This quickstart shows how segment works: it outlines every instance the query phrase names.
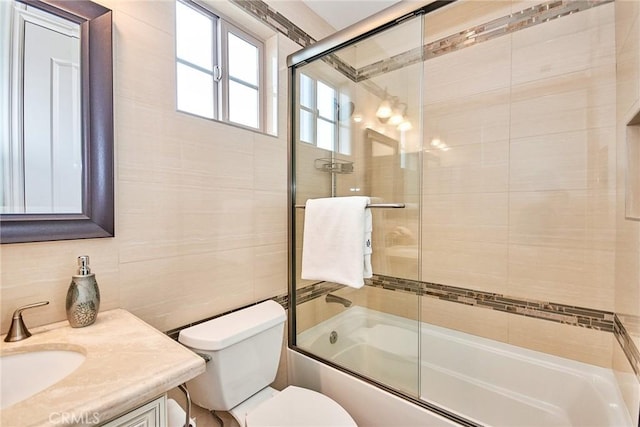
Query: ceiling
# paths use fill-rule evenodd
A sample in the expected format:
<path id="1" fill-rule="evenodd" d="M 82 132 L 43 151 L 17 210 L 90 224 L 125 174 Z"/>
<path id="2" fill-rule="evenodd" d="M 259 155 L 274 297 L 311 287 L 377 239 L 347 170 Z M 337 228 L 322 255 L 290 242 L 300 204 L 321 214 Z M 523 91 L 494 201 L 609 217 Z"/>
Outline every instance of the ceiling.
<path id="1" fill-rule="evenodd" d="M 305 4 L 337 30 L 345 28 L 400 1 L 397 0 L 303 0 Z"/>

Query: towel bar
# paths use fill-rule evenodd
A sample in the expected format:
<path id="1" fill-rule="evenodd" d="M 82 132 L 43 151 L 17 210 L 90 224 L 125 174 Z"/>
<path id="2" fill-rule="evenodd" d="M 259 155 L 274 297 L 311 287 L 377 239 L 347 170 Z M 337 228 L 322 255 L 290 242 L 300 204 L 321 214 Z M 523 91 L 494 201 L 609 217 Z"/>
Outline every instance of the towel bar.
<path id="1" fill-rule="evenodd" d="M 405 208 L 405 204 L 403 203 L 390 203 L 388 204 L 370 204 L 365 207 L 367 208 Z M 299 208 L 304 209 L 306 205 L 294 205 L 295 208 Z"/>

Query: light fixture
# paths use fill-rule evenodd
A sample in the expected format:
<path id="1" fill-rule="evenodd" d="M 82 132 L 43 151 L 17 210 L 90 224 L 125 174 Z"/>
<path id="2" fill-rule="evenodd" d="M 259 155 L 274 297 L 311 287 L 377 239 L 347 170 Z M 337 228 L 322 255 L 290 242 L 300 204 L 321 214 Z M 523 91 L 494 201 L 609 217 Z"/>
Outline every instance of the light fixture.
<path id="1" fill-rule="evenodd" d="M 401 122 L 397 127 L 398 130 L 401 131 L 408 131 L 412 129 L 413 127 L 410 121 L 406 118 L 403 119 L 405 120 Z"/>
<path id="2" fill-rule="evenodd" d="M 385 98 L 380 104 L 377 109 L 376 114 L 377 118 L 384 122 L 385 122 L 391 117 L 392 113 L 392 108 L 391 104 L 389 100 Z"/>
<path id="3" fill-rule="evenodd" d="M 357 123 L 358 123 L 362 122 L 363 118 L 363 116 L 361 114 L 357 113 L 353 115 L 353 121 Z"/>
<path id="4" fill-rule="evenodd" d="M 396 102 L 393 107 L 392 114 L 389 119 L 389 124 L 396 126 L 401 124 L 405 120 L 405 116 L 407 105 L 403 103 Z"/>
<path id="5" fill-rule="evenodd" d="M 430 145 L 435 148 L 445 152 L 450 150 L 450 147 L 445 143 L 438 138 L 436 137 L 431 140 Z"/>
<path id="6" fill-rule="evenodd" d="M 376 116 L 381 123 L 386 123 L 392 115 L 392 105 L 391 101 L 388 97 L 386 87 L 381 102 L 378 107 L 376 111 Z"/>

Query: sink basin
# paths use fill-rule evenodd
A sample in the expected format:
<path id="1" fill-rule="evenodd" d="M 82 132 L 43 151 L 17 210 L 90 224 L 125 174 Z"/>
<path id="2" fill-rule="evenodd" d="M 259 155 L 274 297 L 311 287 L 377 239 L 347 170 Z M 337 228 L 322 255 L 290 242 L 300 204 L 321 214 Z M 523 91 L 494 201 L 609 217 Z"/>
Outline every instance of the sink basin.
<path id="1" fill-rule="evenodd" d="M 42 350 L 1 356 L 0 361 L 0 410 L 19 402 L 58 382 L 77 369 L 85 361 L 85 356 L 79 352 L 63 350 Z"/>

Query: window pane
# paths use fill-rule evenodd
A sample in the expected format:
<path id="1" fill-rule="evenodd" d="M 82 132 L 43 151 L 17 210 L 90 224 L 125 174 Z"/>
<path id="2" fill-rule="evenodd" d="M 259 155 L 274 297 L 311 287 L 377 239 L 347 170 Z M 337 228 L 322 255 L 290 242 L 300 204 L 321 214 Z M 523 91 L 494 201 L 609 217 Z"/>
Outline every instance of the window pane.
<path id="1" fill-rule="evenodd" d="M 194 114 L 208 118 L 213 118 L 213 108 L 214 104 L 213 97 L 213 76 L 183 64 L 177 63 L 177 106 L 178 110 Z"/>
<path id="2" fill-rule="evenodd" d="M 230 32 L 228 34 L 228 45 L 229 75 L 233 78 L 258 87 L 258 76 L 259 72 L 258 57 L 258 48 Z"/>
<path id="3" fill-rule="evenodd" d="M 259 112 L 258 107 L 258 91 L 235 81 L 229 81 L 229 121 L 241 124 L 255 128 L 258 128 L 258 116 Z"/>
<path id="4" fill-rule="evenodd" d="M 313 93 L 314 81 L 310 78 L 304 74 L 300 74 L 300 104 L 305 107 L 312 109 L 315 109 L 313 98 Z"/>
<path id="5" fill-rule="evenodd" d="M 212 18 L 191 8 L 179 2 L 176 2 L 176 53 L 178 58 L 192 63 L 208 70 L 212 70 L 213 64 L 212 52 L 213 34 L 213 23 Z"/>
<path id="6" fill-rule="evenodd" d="M 319 119 L 317 121 L 317 141 L 316 145 L 320 148 L 333 151 L 334 145 L 334 131 L 335 125 L 325 120 Z"/>
<path id="7" fill-rule="evenodd" d="M 314 143 L 314 126 L 313 128 L 314 117 L 312 113 L 308 111 L 300 109 L 300 140 L 304 142 L 310 143 Z"/>
<path id="8" fill-rule="evenodd" d="M 351 132 L 349 126 L 340 126 L 339 131 L 339 147 L 338 151 L 342 154 L 349 155 L 351 154 Z"/>
<path id="9" fill-rule="evenodd" d="M 319 81 L 317 83 L 317 107 L 319 111 L 320 116 L 332 121 L 335 121 L 335 90 L 329 86 Z"/>

